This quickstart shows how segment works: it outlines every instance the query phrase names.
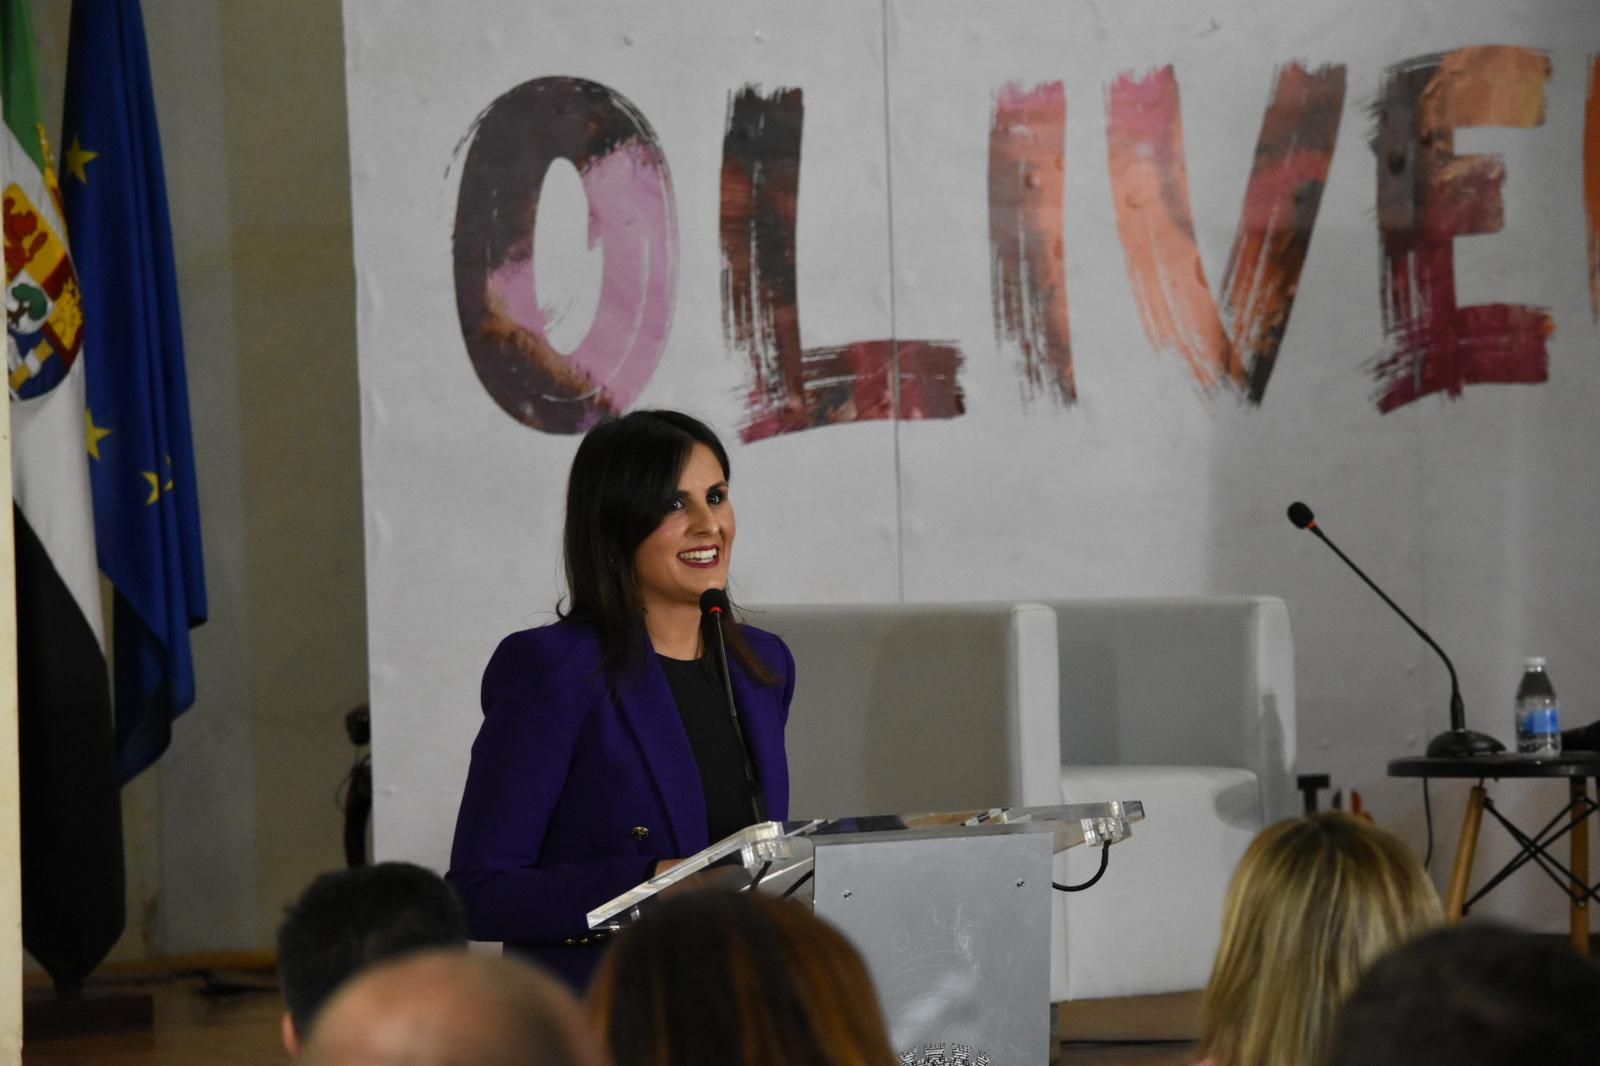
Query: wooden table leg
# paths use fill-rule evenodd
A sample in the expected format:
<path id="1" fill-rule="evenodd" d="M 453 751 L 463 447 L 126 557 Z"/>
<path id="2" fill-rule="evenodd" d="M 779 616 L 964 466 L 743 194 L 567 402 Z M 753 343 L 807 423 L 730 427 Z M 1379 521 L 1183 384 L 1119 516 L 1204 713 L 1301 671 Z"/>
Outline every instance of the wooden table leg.
<path id="1" fill-rule="evenodd" d="M 1486 794 L 1484 787 L 1480 784 L 1470 790 L 1449 887 L 1446 909 L 1447 920 L 1454 924 L 1462 918 Z"/>
<path id="2" fill-rule="evenodd" d="M 1588 900 L 1589 864 L 1588 783 L 1586 778 L 1573 776 L 1570 780 L 1570 796 L 1573 807 L 1570 834 L 1570 865 L 1572 874 L 1571 935 L 1573 945 L 1580 954 L 1588 955 L 1590 938 Z"/>

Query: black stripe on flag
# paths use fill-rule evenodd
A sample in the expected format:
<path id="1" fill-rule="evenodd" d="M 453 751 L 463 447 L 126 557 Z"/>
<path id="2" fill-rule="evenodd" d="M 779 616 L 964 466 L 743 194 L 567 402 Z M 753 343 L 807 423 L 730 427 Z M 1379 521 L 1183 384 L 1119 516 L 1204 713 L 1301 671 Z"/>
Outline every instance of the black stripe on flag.
<path id="1" fill-rule="evenodd" d="M 20 509 L 14 506 L 16 573 L 23 935 L 24 945 L 48 972 L 59 990 L 75 989 L 114 946 L 125 925 L 125 893 L 121 813 L 108 676 L 104 654 L 88 622 Z"/>

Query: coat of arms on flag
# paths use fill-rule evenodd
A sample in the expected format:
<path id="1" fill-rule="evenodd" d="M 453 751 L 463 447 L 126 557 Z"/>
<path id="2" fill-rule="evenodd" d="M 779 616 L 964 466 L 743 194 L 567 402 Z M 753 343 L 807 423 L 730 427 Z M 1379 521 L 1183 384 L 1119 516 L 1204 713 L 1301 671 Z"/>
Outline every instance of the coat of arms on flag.
<path id="1" fill-rule="evenodd" d="M 80 350 L 83 320 L 80 291 L 68 250 L 59 230 L 59 208 L 52 202 L 48 214 L 21 184 L 12 180 L 4 186 L 2 203 L 5 262 L 7 331 L 7 373 L 10 390 L 18 399 L 32 399 L 48 391 L 64 380 Z M 51 187 L 47 193 L 52 201 L 59 192 Z M 44 170 L 49 185 L 51 170 Z"/>

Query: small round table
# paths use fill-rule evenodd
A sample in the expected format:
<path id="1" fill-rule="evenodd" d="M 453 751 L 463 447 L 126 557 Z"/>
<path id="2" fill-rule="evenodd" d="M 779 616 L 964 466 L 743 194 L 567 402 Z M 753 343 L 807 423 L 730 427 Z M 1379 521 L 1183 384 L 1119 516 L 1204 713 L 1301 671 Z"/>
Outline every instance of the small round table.
<path id="1" fill-rule="evenodd" d="M 1572 752 L 1553 757 L 1533 758 L 1511 754 L 1464 757 L 1404 757 L 1388 763 L 1388 775 L 1398 777 L 1477 779 L 1469 795 L 1446 901 L 1447 918 L 1457 922 L 1471 906 L 1529 861 L 1538 864 L 1569 896 L 1572 943 L 1582 954 L 1589 954 L 1588 901 L 1600 902 L 1600 886 L 1589 883 L 1589 855 L 1586 821 L 1600 807 L 1590 795 L 1587 781 L 1600 778 L 1600 752 Z M 1508 820 L 1496 807 L 1484 787 L 1484 780 L 1504 778 L 1566 778 L 1569 782 L 1569 803 L 1531 837 Z M 1468 899 L 1467 891 L 1482 815 L 1486 809 L 1507 831 L 1520 846 L 1520 852 Z M 1570 865 L 1564 864 L 1547 850 L 1563 836 L 1568 836 Z"/>

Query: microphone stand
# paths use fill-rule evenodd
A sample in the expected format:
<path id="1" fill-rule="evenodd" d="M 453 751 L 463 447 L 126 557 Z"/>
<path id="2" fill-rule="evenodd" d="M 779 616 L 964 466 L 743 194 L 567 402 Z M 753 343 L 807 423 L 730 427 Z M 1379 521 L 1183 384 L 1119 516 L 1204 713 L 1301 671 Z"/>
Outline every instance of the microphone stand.
<path id="1" fill-rule="evenodd" d="M 725 636 L 722 625 L 723 610 L 719 604 L 707 605 L 702 597 L 703 609 L 716 633 L 717 653 L 732 727 L 740 747 L 754 825 L 768 821 L 764 798 L 755 776 L 747 742 L 738 717 L 736 701 L 731 683 Z"/>
<path id="2" fill-rule="evenodd" d="M 1494 737 L 1466 728 L 1463 701 L 1455 668 L 1443 649 L 1402 609 L 1326 536 L 1303 503 L 1290 508 L 1290 519 L 1297 527 L 1309 529 L 1373 590 L 1443 661 L 1449 673 L 1451 684 L 1450 704 L 1449 708 L 1451 728 L 1431 739 L 1426 749 L 1426 756 L 1434 758 L 1468 758 L 1504 752 L 1504 745 Z M 1297 513 L 1297 508 L 1302 508 L 1304 513 Z"/>

